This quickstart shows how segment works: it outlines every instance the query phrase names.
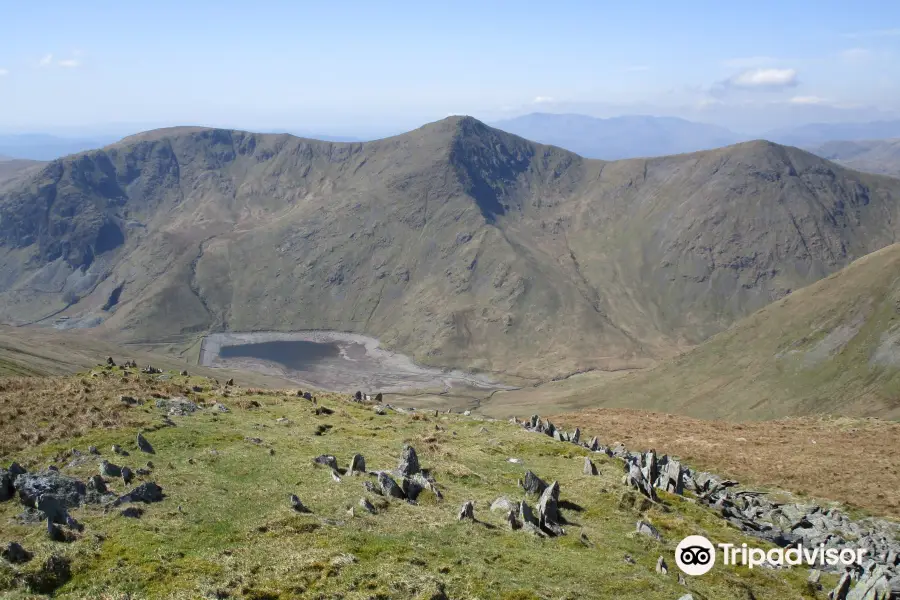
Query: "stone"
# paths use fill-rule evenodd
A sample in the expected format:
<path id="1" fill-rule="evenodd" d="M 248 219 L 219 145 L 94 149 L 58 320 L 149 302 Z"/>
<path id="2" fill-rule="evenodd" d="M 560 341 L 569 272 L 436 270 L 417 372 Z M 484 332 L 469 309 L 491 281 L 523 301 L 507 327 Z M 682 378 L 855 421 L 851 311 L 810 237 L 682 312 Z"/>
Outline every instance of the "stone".
<path id="1" fill-rule="evenodd" d="M 629 472 L 626 479 L 627 484 L 633 487 L 654 502 L 658 500 L 655 489 L 645 476 L 644 472 L 636 463 L 632 462 L 629 467 Z"/>
<path id="2" fill-rule="evenodd" d="M 231 412 L 230 411 L 227 406 L 226 406 L 220 402 L 217 402 L 212 405 L 212 410 L 223 413 Z"/>
<path id="3" fill-rule="evenodd" d="M 88 451 L 89 454 L 94 455 L 100 455 L 100 453 L 97 447 L 95 446 L 89 446 Z"/>
<path id="4" fill-rule="evenodd" d="M 139 502 L 150 503 L 162 501 L 163 497 L 162 488 L 154 482 L 146 482 L 139 485 L 127 494 L 120 497 L 115 501 L 115 506 L 127 502 Z"/>
<path id="5" fill-rule="evenodd" d="M 570 437 L 569 441 L 573 443 L 578 444 L 580 441 L 581 434 L 580 429 L 576 427 L 576 428 L 573 433 Z"/>
<path id="6" fill-rule="evenodd" d="M 150 454 L 155 454 L 155 451 L 153 447 L 147 440 L 140 431 L 137 435 L 136 440 L 138 448 L 143 452 Z"/>
<path id="7" fill-rule="evenodd" d="M 371 493 L 371 494 L 380 496 L 383 495 L 382 490 L 371 481 L 364 481 L 363 485 L 367 492 Z"/>
<path id="8" fill-rule="evenodd" d="M 349 467 L 347 473 L 351 475 L 358 474 L 366 474 L 366 465 L 364 457 L 360 454 L 354 454 L 351 459 Z"/>
<path id="9" fill-rule="evenodd" d="M 138 400 L 133 397 L 126 395 L 120 395 L 120 402 L 128 406 L 134 406 L 139 404 Z"/>
<path id="10" fill-rule="evenodd" d="M 121 476 L 125 485 L 129 485 L 134 479 L 134 474 L 130 468 L 124 465 L 121 470 Z"/>
<path id="11" fill-rule="evenodd" d="M 583 474 L 590 476 L 594 476 L 598 475 L 598 471 L 595 465 L 589 457 L 585 457 L 584 460 Z"/>
<path id="12" fill-rule="evenodd" d="M 225 386 L 234 386 L 235 384 L 234 379 L 232 378 L 230 378 L 226 381 Z"/>
<path id="13" fill-rule="evenodd" d="M 679 461 L 670 458 L 663 468 L 660 475 L 660 488 L 667 492 L 682 495 L 684 494 L 684 469 Z"/>
<path id="14" fill-rule="evenodd" d="M 524 526 L 530 525 L 536 528 L 539 528 L 539 521 L 535 516 L 530 506 L 524 501 L 522 501 L 519 506 L 519 517 Z"/>
<path id="15" fill-rule="evenodd" d="M 111 447 L 111 451 L 115 454 L 125 456 L 129 455 L 128 454 L 126 450 L 125 452 L 121 446 L 117 444 L 113 444 Z"/>
<path id="16" fill-rule="evenodd" d="M 379 393 L 377 393 L 374 399 L 375 403 L 379 403 L 383 402 L 383 395 L 380 391 Z"/>
<path id="17" fill-rule="evenodd" d="M 491 505 L 489 509 L 493 512 L 498 511 L 506 512 L 510 511 L 519 512 L 519 503 L 511 500 L 505 496 L 498 497 Z"/>
<path id="18" fill-rule="evenodd" d="M 544 530 L 558 536 L 565 533 L 559 523 L 558 501 L 559 497 L 560 489 L 558 482 L 554 481 L 551 485 L 547 487 L 541 496 L 537 507 L 540 527 Z"/>
<path id="19" fill-rule="evenodd" d="M 128 507 L 119 512 L 120 516 L 128 518 L 139 518 L 143 515 L 144 511 L 141 507 Z"/>
<path id="20" fill-rule="evenodd" d="M 6 501 L 12 498 L 15 494 L 14 477 L 8 470 L 0 468 L 0 502 Z"/>
<path id="21" fill-rule="evenodd" d="M 53 471 L 47 471 L 39 473 L 24 473 L 15 478 L 14 487 L 18 492 L 21 503 L 26 506 L 36 507 L 38 499 L 44 495 L 51 495 L 65 508 L 75 508 L 81 503 L 87 491 L 84 483 L 78 480 Z"/>
<path id="22" fill-rule="evenodd" d="M 594 436 L 591 441 L 588 447 L 592 452 L 596 452 L 599 451 L 600 447 L 599 441 L 597 437 L 595 436 Z"/>
<path id="23" fill-rule="evenodd" d="M 474 521 L 474 503 L 470 500 L 464 503 L 460 509 L 457 517 L 459 521 L 468 520 Z"/>
<path id="24" fill-rule="evenodd" d="M 636 531 L 638 534 L 647 536 L 652 538 L 658 541 L 662 541 L 662 537 L 658 530 L 652 525 L 643 521 L 638 521 L 636 525 Z"/>
<path id="25" fill-rule="evenodd" d="M 0 552 L 0 556 L 12 564 L 19 564 L 28 562 L 33 558 L 33 554 L 21 546 L 18 542 L 12 541 L 7 544 Z"/>
<path id="26" fill-rule="evenodd" d="M 362 402 L 363 398 L 363 396 L 362 392 L 358 390 L 358 391 L 355 392 L 353 400 L 357 402 Z"/>
<path id="27" fill-rule="evenodd" d="M 114 360 L 111 356 L 108 356 L 106 362 L 107 366 L 115 367 L 116 365 L 115 361 Z"/>
<path id="28" fill-rule="evenodd" d="M 384 406 L 379 404 L 373 407 L 373 411 L 378 415 L 384 415 L 386 414 L 386 410 Z"/>
<path id="29" fill-rule="evenodd" d="M 405 499 L 405 495 L 402 489 L 393 478 L 392 478 L 387 474 L 383 472 L 379 472 L 377 476 L 378 484 L 380 485 L 383 495 L 400 499 Z"/>
<path id="30" fill-rule="evenodd" d="M 376 514 L 376 507 L 366 498 L 364 497 L 360 499 L 358 504 L 360 508 L 371 514 Z"/>
<path id="31" fill-rule="evenodd" d="M 102 460 L 100 464 L 99 470 L 101 475 L 105 477 L 116 478 L 121 477 L 121 467 L 110 462 L 106 460 Z"/>
<path id="32" fill-rule="evenodd" d="M 547 487 L 548 484 L 537 476 L 532 471 L 528 470 L 525 475 L 523 486 L 524 490 L 529 494 L 538 495 L 542 494 Z"/>
<path id="33" fill-rule="evenodd" d="M 182 370 L 180 374 L 181 376 L 185 377 L 189 376 L 189 374 L 187 370 Z"/>
<path id="34" fill-rule="evenodd" d="M 324 466 L 334 471 L 338 470 L 338 466 L 337 459 L 332 455 L 321 455 L 317 457 L 312 461 L 316 464 Z"/>
<path id="35" fill-rule="evenodd" d="M 466 410 L 463 412 L 463 416 L 467 416 L 465 417 L 471 416 L 471 412 L 470 410 Z"/>
<path id="36" fill-rule="evenodd" d="M 409 445 L 405 445 L 403 449 L 397 471 L 401 476 L 408 477 L 420 472 L 420 464 L 415 449 Z"/>
<path id="37" fill-rule="evenodd" d="M 303 394 L 303 398 L 309 401 L 312 401 L 313 399 L 313 398 L 310 392 L 309 393 L 308 391 Z"/>
<path id="38" fill-rule="evenodd" d="M 668 567 L 665 561 L 663 556 L 659 556 L 656 565 L 656 572 L 665 576 L 668 572 Z"/>
<path id="39" fill-rule="evenodd" d="M 301 501 L 298 496 L 292 494 L 290 497 L 290 502 L 292 507 L 296 512 L 303 513 L 312 513 Z"/>
<path id="40" fill-rule="evenodd" d="M 264 441 L 260 438 L 256 437 L 245 437 L 244 440 L 245 441 L 249 443 L 257 445 L 261 445 Z"/>
<path id="41" fill-rule="evenodd" d="M 512 509 L 507 512 L 506 519 L 505 519 L 510 529 L 514 531 L 520 529 L 522 526 L 518 520 L 516 515 L 517 511 Z"/>
<path id="42" fill-rule="evenodd" d="M 71 567 L 70 560 L 63 556 L 57 554 L 53 554 L 47 558 L 38 570 L 29 572 L 24 575 L 24 580 L 25 584 L 30 591 L 45 594 L 51 594 L 57 589 L 71 579 Z"/>
<path id="43" fill-rule="evenodd" d="M 68 512 L 65 505 L 53 494 L 42 494 L 38 499 L 36 503 L 36 508 L 43 513 L 49 523 L 66 524 L 68 521 Z"/>
<path id="44" fill-rule="evenodd" d="M 841 577 L 834 589 L 828 595 L 829 600 L 846 600 L 852 583 L 850 572 L 845 572 Z"/>

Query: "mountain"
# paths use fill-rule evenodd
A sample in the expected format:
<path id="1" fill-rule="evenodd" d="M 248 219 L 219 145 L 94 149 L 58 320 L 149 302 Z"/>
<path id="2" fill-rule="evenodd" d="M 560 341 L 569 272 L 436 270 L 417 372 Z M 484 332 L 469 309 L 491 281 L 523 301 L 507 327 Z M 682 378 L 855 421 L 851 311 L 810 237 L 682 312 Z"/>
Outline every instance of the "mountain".
<path id="1" fill-rule="evenodd" d="M 98 136 L 94 138 L 67 138 L 44 134 L 0 134 L 0 155 L 6 155 L 16 158 L 43 161 L 56 159 L 68 155 L 100 147 L 113 142 L 118 138 L 108 136 Z"/>
<path id="2" fill-rule="evenodd" d="M 493 416 L 508 416 L 552 404 L 558 411 L 601 406 L 637 408 L 689 415 L 705 419 L 769 419 L 800 415 L 835 414 L 900 420 L 900 243 L 860 258 L 842 270 L 793 293 L 751 315 L 683 355 L 646 370 L 613 377 L 587 376 L 519 392 L 497 393 L 484 408 Z"/>
<path id="3" fill-rule="evenodd" d="M 712 151 L 651 159 L 604 162 L 528 141 L 466 117 L 453 117 L 396 137 L 365 143 L 331 143 L 292 137 L 198 128 L 156 130 L 127 138 L 109 147 L 53 161 L 28 178 L 0 183 L 0 320 L 14 323 L 45 322 L 51 316 L 68 316 L 71 326 L 91 326 L 117 340 L 191 345 L 203 332 L 326 329 L 366 333 L 424 363 L 542 378 L 595 368 L 611 370 L 646 366 L 699 343 L 763 306 L 897 240 L 900 180 L 847 170 L 804 151 L 753 141 Z"/>
<path id="4" fill-rule="evenodd" d="M 896 139 L 856 141 L 839 141 L 829 142 L 811 150 L 816 154 L 822 157 L 858 170 L 900 177 L 900 138 Z"/>
<path id="5" fill-rule="evenodd" d="M 900 120 L 889 120 L 860 123 L 816 123 L 770 131 L 765 137 L 778 143 L 807 148 L 818 147 L 829 142 L 845 140 L 881 140 L 893 138 L 900 138 Z"/>
<path id="6" fill-rule="evenodd" d="M 499 129 L 536 141 L 561 147 L 585 157 L 610 160 L 628 158 L 668 155 L 715 148 L 743 141 L 747 138 L 722 127 L 694 122 L 674 117 L 624 116 L 604 119 L 575 114 L 534 113 L 492 124 Z"/>
<path id="7" fill-rule="evenodd" d="M 44 163 L 40 161 L 21 159 L 16 159 L 4 156 L 0 156 L 0 182 L 1 182 L 26 173 L 30 170 L 38 168 Z"/>

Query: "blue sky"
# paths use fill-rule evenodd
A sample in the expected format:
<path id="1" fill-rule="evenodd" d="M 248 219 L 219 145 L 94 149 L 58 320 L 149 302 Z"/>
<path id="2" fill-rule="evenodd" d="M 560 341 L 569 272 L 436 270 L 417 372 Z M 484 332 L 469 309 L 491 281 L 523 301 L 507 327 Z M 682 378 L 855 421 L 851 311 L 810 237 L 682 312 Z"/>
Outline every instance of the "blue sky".
<path id="1" fill-rule="evenodd" d="M 490 120 L 536 111 L 575 112 L 605 116 L 620 114 L 671 114 L 746 130 L 771 128 L 794 122 L 892 117 L 900 115 L 900 2 L 888 0 L 709 2 L 571 1 L 545 2 L 381 2 L 226 1 L 81 2 L 0 0 L 0 131 L 81 131 L 191 123 L 258 129 L 296 129 L 335 134 L 359 134 L 406 129 L 459 112 Z"/>

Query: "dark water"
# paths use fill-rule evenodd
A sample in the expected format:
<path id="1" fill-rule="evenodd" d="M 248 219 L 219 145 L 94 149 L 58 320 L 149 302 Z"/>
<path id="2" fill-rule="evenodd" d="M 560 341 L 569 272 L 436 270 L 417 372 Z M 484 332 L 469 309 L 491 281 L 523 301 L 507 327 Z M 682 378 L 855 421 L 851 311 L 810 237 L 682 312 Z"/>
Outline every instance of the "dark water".
<path id="1" fill-rule="evenodd" d="M 271 341 L 266 342 L 224 346 L 220 348 L 219 356 L 223 358 L 254 358 L 278 363 L 290 369 L 297 370 L 303 370 L 324 359 L 336 358 L 340 356 L 340 351 L 337 343 L 322 343 L 306 341 Z"/>

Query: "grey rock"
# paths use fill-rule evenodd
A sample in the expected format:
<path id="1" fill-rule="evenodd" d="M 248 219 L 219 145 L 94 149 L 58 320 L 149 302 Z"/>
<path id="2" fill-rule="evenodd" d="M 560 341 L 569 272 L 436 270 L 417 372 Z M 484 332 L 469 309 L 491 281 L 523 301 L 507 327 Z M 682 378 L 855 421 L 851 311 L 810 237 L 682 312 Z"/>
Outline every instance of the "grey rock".
<path id="1" fill-rule="evenodd" d="M 598 471 L 595 465 L 588 456 L 584 458 L 583 474 L 591 476 L 595 476 L 598 475 Z"/>
<path id="2" fill-rule="evenodd" d="M 363 485 L 367 492 L 380 496 L 384 494 L 380 488 L 370 481 L 364 481 Z"/>
<path id="3" fill-rule="evenodd" d="M 652 525 L 643 521 L 638 521 L 636 525 L 636 531 L 638 534 L 647 536 L 652 538 L 658 541 L 662 541 L 662 537 L 658 530 Z"/>
<path id="4" fill-rule="evenodd" d="M 415 449 L 409 445 L 405 445 L 403 449 L 397 471 L 402 477 L 409 477 L 420 472 L 420 464 Z"/>
<path id="5" fill-rule="evenodd" d="M 516 515 L 517 511 L 512 509 L 507 512 L 506 521 L 511 530 L 519 530 L 522 526 L 518 519 Z"/>
<path id="6" fill-rule="evenodd" d="M 576 427 L 574 431 L 570 437 L 569 435 L 569 441 L 573 443 L 577 444 L 580 442 L 581 434 L 580 429 Z"/>
<path id="7" fill-rule="evenodd" d="M 43 513 L 49 523 L 66 524 L 69 516 L 66 507 L 57 497 L 52 494 L 43 494 L 38 499 L 36 503 L 36 508 Z"/>
<path id="8" fill-rule="evenodd" d="M 332 455 L 321 455 L 317 457 L 312 461 L 316 464 L 324 466 L 334 471 L 338 470 L 338 466 L 337 459 Z"/>
<path id="9" fill-rule="evenodd" d="M 155 451 L 153 447 L 142 434 L 140 431 L 137 435 L 136 440 L 138 448 L 143 452 L 151 454 L 155 454 Z"/>
<path id="10" fill-rule="evenodd" d="M 526 472 L 523 487 L 527 493 L 535 495 L 541 495 L 547 487 L 547 483 L 541 479 L 530 470 Z"/>
<path id="11" fill-rule="evenodd" d="M 154 482 L 146 482 L 139 485 L 128 493 L 120 497 L 115 501 L 115 505 L 130 502 L 139 502 L 150 503 L 162 501 L 163 497 L 162 488 Z"/>
<path id="12" fill-rule="evenodd" d="M 828 594 L 829 600 L 847 600 L 848 593 L 852 584 L 851 575 L 849 572 L 845 572 L 833 590 Z"/>
<path id="13" fill-rule="evenodd" d="M 366 465 L 364 457 L 360 454 L 354 454 L 351 459 L 350 464 L 348 470 L 348 474 L 352 475 L 355 474 L 366 474 Z"/>
<path id="14" fill-rule="evenodd" d="M 105 477 L 116 478 L 121 477 L 121 467 L 110 462 L 106 460 L 101 461 L 99 470 L 101 475 Z"/>
<path id="15" fill-rule="evenodd" d="M 371 514 L 376 514 L 376 509 L 374 505 L 366 498 L 361 498 L 358 504 L 362 509 Z"/>
<path id="16" fill-rule="evenodd" d="M 0 556 L 12 564 L 18 564 L 25 563 L 31 560 L 33 556 L 33 554 L 22 547 L 19 543 L 12 541 L 7 544 L 0 552 Z"/>
<path id="17" fill-rule="evenodd" d="M 121 446 L 117 444 L 113 444 L 111 447 L 111 451 L 115 454 L 124 456 L 128 456 L 128 452 L 124 450 Z"/>
<path id="18" fill-rule="evenodd" d="M 594 436 L 591 441 L 588 447 L 591 451 L 596 452 L 600 449 L 599 439 L 595 436 Z"/>
<path id="19" fill-rule="evenodd" d="M 177 416 L 189 416 L 198 410 L 198 405 L 184 397 L 177 397 L 169 399 L 158 399 L 155 407 L 167 410 L 168 415 Z"/>
<path id="20" fill-rule="evenodd" d="M 290 502 L 292 507 L 296 512 L 303 513 L 309 513 L 311 512 L 301 501 L 298 496 L 292 494 L 290 497 Z"/>
<path id="21" fill-rule="evenodd" d="M 669 459 L 660 474 L 660 488 L 670 493 L 681 495 L 684 493 L 684 470 L 679 461 L 673 459 Z"/>
<path id="22" fill-rule="evenodd" d="M 230 411 L 227 406 L 226 406 L 220 402 L 217 402 L 212 405 L 212 410 L 222 413 L 226 413 L 230 412 Z"/>
<path id="23" fill-rule="evenodd" d="M 542 529 L 555 535 L 562 535 L 564 532 L 559 523 L 559 519 L 558 504 L 560 489 L 558 482 L 554 481 L 551 485 L 546 488 L 542 494 L 538 504 L 539 525 Z"/>
<path id="24" fill-rule="evenodd" d="M 108 492 L 105 482 L 101 476 L 96 474 L 91 476 L 88 480 L 87 484 L 87 488 L 88 492 L 96 492 L 100 494 L 104 494 Z"/>
<path id="25" fill-rule="evenodd" d="M 51 495 L 57 499 L 64 508 L 76 508 L 82 501 L 86 492 L 86 485 L 78 480 L 53 471 L 46 471 L 39 473 L 24 473 L 15 478 L 14 487 L 18 492 L 21 503 L 27 506 L 36 506 L 37 499 L 44 495 Z"/>
<path id="26" fill-rule="evenodd" d="M 89 454 L 94 455 L 99 455 L 100 453 L 97 447 L 95 446 L 89 446 L 88 451 Z"/>
<path id="27" fill-rule="evenodd" d="M 392 478 L 387 474 L 383 472 L 379 472 L 377 476 L 378 484 L 380 485 L 383 495 L 400 499 L 405 499 L 406 497 L 402 489 L 393 478 Z"/>
<path id="28" fill-rule="evenodd" d="M 119 512 L 120 516 L 128 518 L 139 518 L 143 515 L 144 511 L 141 507 L 128 507 Z"/>
<path id="29" fill-rule="evenodd" d="M 125 485 L 129 485 L 134 479 L 134 474 L 130 468 L 124 465 L 121 470 L 121 476 Z"/>
<path id="30" fill-rule="evenodd" d="M 655 569 L 657 573 L 664 575 L 668 574 L 668 567 L 665 561 L 663 556 L 659 556 L 656 565 Z"/>
<path id="31" fill-rule="evenodd" d="M 6 501 L 12 498 L 15 494 L 14 477 L 12 473 L 5 469 L 0 468 L 0 502 Z"/>
<path id="32" fill-rule="evenodd" d="M 504 495 L 494 500 L 490 507 L 491 512 L 499 511 L 506 512 L 510 511 L 519 512 L 519 502 L 513 501 Z"/>
<path id="33" fill-rule="evenodd" d="M 378 404 L 373 407 L 373 411 L 378 415 L 385 415 L 386 413 L 386 408 L 382 405 Z"/>
<path id="34" fill-rule="evenodd" d="M 474 503 L 470 500 L 464 503 L 461 507 L 457 517 L 459 521 L 468 520 L 474 521 Z"/>

